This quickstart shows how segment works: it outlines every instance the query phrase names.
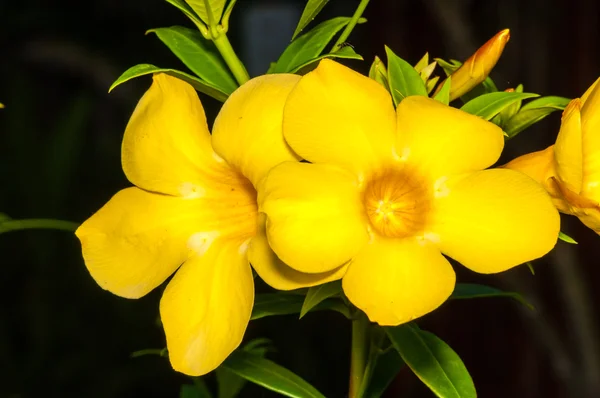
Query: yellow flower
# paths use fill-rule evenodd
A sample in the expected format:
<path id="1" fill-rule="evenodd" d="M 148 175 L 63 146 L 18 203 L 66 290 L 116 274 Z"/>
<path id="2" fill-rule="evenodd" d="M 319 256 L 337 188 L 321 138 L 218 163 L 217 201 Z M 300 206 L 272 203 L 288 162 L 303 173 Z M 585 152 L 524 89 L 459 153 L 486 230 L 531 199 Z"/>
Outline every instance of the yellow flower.
<path id="1" fill-rule="evenodd" d="M 139 102 L 126 128 L 122 146 L 122 163 L 125 174 L 136 187 L 123 189 L 77 230 L 87 268 L 98 284 L 116 295 L 128 298 L 139 298 L 157 287 L 179 268 L 164 292 L 160 304 L 161 319 L 165 330 L 170 361 L 176 370 L 191 375 L 202 375 L 214 369 L 240 344 L 250 317 L 254 298 L 253 280 L 249 261 L 259 263 L 262 258 L 274 257 L 260 231 L 255 187 L 271 167 L 283 161 L 294 161 L 299 159 L 284 142 L 281 130 L 284 102 L 299 77 L 294 75 L 268 75 L 251 80 L 231 95 L 224 105 L 215 122 L 212 137 L 209 132 L 204 111 L 195 91 L 190 85 L 167 75 L 159 74 L 154 76 L 152 85 Z M 322 283 L 332 276 L 328 273 L 321 275 L 308 275 L 302 280 L 308 285 Z"/>
<path id="2" fill-rule="evenodd" d="M 455 286 L 455 273 L 443 253 L 479 273 L 499 272 L 544 255 L 555 245 L 559 230 L 559 216 L 546 192 L 526 175 L 507 169 L 482 170 L 496 162 L 503 148 L 503 132 L 493 124 L 425 97 L 415 96 L 405 98 L 395 111 L 389 94 L 381 85 L 333 61 L 323 60 L 316 69 L 303 77 L 289 95 L 284 112 L 284 136 L 294 151 L 312 163 L 286 162 L 274 167 L 259 187 L 259 209 L 267 215 L 267 237 L 275 253 L 292 268 L 305 273 L 319 273 L 337 270 L 343 274 L 343 289 L 350 301 L 380 325 L 397 325 L 431 312 L 446 300 Z M 279 287 L 287 283 L 286 275 L 270 275 L 268 283 Z"/>
<path id="3" fill-rule="evenodd" d="M 498 61 L 506 45 L 510 38 L 510 33 L 509 29 L 505 29 L 499 32 L 482 46 L 458 69 L 451 74 L 451 79 L 450 100 L 453 100 L 465 94 L 471 90 L 486 79 Z"/>
<path id="4" fill-rule="evenodd" d="M 598 79 L 584 94 L 581 98 L 573 99 L 563 112 L 561 126 L 555 145 L 550 146 L 545 150 L 524 155 L 508 163 L 505 167 L 521 171 L 529 175 L 544 186 L 551 195 L 556 206 L 561 212 L 577 216 L 586 225 L 600 235 L 600 84 Z"/>

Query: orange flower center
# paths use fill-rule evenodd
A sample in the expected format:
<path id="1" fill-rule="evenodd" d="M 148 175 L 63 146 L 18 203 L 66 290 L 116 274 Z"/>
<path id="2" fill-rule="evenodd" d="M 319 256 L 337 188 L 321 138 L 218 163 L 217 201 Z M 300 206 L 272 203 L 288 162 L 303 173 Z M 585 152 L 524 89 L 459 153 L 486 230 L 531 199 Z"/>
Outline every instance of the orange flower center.
<path id="1" fill-rule="evenodd" d="M 383 236 L 394 238 L 400 238 L 413 235 L 423 230 L 430 207 L 430 193 L 426 183 L 415 173 L 404 169 L 400 170 L 394 169 L 373 177 L 367 184 L 363 198 L 365 208 L 373 230 Z"/>

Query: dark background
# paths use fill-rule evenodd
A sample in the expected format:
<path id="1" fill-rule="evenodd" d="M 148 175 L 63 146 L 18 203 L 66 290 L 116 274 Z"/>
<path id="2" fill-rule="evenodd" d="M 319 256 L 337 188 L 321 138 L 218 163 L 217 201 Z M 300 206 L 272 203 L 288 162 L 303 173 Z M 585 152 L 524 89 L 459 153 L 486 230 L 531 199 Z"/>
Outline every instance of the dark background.
<path id="1" fill-rule="evenodd" d="M 129 185 L 120 168 L 120 141 L 127 121 L 139 97 L 149 87 L 150 77 L 136 79 L 107 94 L 108 87 L 126 68 L 141 62 L 186 70 L 156 37 L 143 35 L 147 29 L 177 24 L 193 27 L 184 16 L 162 0 L 38 0 L 18 1 L 0 0 L 0 101 L 8 107 L 0 112 L 0 211 L 14 218 L 56 218 L 82 222 L 119 190 Z M 172 371 L 166 359 L 155 356 L 129 358 L 135 350 L 164 347 L 164 337 L 157 321 L 160 288 L 141 300 L 124 300 L 100 289 L 89 276 L 82 261 L 77 240 L 71 233 L 51 231 L 24 231 L 0 235 L 0 397 L 177 397 L 180 385 L 191 380 Z M 507 298 L 449 302 L 420 321 L 421 326 L 438 334 L 459 353 L 472 375 L 481 397 L 600 397 L 600 359 L 598 323 L 599 237 L 572 218 L 563 217 L 563 230 L 580 242 L 577 247 L 560 242 L 550 255 L 534 263 L 535 277 L 524 266 L 497 276 L 483 276 L 458 268 L 460 282 L 478 282 L 523 293 L 537 308 L 533 312 Z M 370 22 L 357 28 L 349 40 L 366 61 L 348 64 L 365 73 L 375 54 L 382 56 L 384 43 L 413 64 L 427 51 L 433 56 L 463 60 L 500 29 L 511 28 L 511 40 L 492 76 L 501 90 L 523 82 L 526 91 L 572 97 L 580 96 L 600 74 L 600 5 L 595 0 L 372 0 L 365 15 Z M 278 350 L 269 357 L 301 375 L 329 397 L 343 397 L 347 388 L 349 322 L 336 313 L 314 313 L 299 321 L 293 316 L 263 319 L 250 324 L 247 337 L 270 337 Z M 263 72 L 289 39 L 304 3 L 299 0 L 241 0 L 233 14 L 230 38 L 254 75 Z M 503 161 L 529 151 L 542 149 L 554 141 L 561 120 L 558 112 L 508 143 Z M 395 382 L 388 396 L 433 397 L 406 368 Z M 319 19 L 351 14 L 358 0 L 331 0 Z M 202 95 L 210 122 L 215 118 L 219 103 Z M 252 397 L 273 396 L 258 387 L 246 386 L 242 395 Z"/>

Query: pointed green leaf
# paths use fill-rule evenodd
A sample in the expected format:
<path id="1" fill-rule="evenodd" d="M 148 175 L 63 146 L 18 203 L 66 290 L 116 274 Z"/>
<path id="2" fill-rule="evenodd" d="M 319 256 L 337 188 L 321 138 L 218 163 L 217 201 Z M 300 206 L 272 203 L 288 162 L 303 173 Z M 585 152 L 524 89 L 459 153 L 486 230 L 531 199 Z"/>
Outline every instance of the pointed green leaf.
<path id="1" fill-rule="evenodd" d="M 369 73 L 370 78 L 376 81 L 389 91 L 389 87 L 386 68 L 383 62 L 377 55 L 375 58 L 370 68 Z"/>
<path id="2" fill-rule="evenodd" d="M 225 34 L 228 30 L 229 26 L 229 19 L 237 0 L 230 0 L 225 9 L 223 14 L 222 21 L 222 25 L 225 32 Z"/>
<path id="3" fill-rule="evenodd" d="M 299 33 L 314 19 L 327 3 L 330 0 L 308 0 L 293 35 L 292 40 L 294 40 Z"/>
<path id="4" fill-rule="evenodd" d="M 512 138 L 532 125 L 540 121 L 558 109 L 552 107 L 540 108 L 524 109 L 524 106 L 520 111 L 503 124 L 503 128 L 508 138 Z"/>
<path id="5" fill-rule="evenodd" d="M 388 61 L 387 67 L 388 75 L 388 81 L 393 100 L 395 105 L 398 105 L 406 96 L 417 95 L 427 96 L 427 89 L 418 72 L 407 62 L 396 55 L 390 48 L 386 46 L 385 49 Z"/>
<path id="6" fill-rule="evenodd" d="M 247 381 L 246 379 L 239 376 L 225 367 L 218 367 L 215 371 L 218 388 L 218 398 L 233 398 L 237 397 Z M 257 338 L 247 343 L 242 349 L 246 352 L 262 357 L 269 351 L 272 343 L 269 339 L 263 338 Z"/>
<path id="7" fill-rule="evenodd" d="M 373 371 L 372 376 L 365 394 L 363 398 L 380 398 L 384 393 L 395 378 L 404 365 L 404 362 L 397 351 L 392 346 L 377 357 L 376 363 Z"/>
<path id="8" fill-rule="evenodd" d="M 505 108 L 518 101 L 523 99 L 537 97 L 539 94 L 528 93 L 506 92 L 494 92 L 492 93 L 484 94 L 471 100 L 461 107 L 461 110 L 481 117 L 486 120 L 490 120 L 491 119 Z"/>
<path id="9" fill-rule="evenodd" d="M 419 329 L 416 325 L 409 324 L 385 328 L 388 336 L 404 361 L 411 369 L 418 378 L 440 398 L 476 398 L 476 391 L 471 377 L 459 356 L 443 341 L 431 333 Z"/>
<path id="10" fill-rule="evenodd" d="M 308 63 L 312 61 L 321 54 L 327 45 L 338 32 L 348 24 L 351 18 L 345 17 L 338 17 L 322 22 L 314 28 L 296 39 L 286 48 L 277 61 L 275 67 L 273 67 L 272 73 L 285 73 L 297 70 Z M 358 22 L 363 22 L 366 20 L 362 19 Z M 349 49 L 345 47 L 340 50 Z"/>
<path id="11" fill-rule="evenodd" d="M 427 81 L 426 86 L 427 91 L 428 95 L 432 92 L 438 81 L 440 77 L 439 76 L 435 76 Z"/>
<path id="12" fill-rule="evenodd" d="M 457 283 L 450 299 L 467 299 L 489 297 L 506 297 L 514 299 L 532 310 L 534 309 L 533 305 L 530 303 L 518 293 L 514 292 L 507 292 L 491 287 L 479 284 Z"/>
<path id="13" fill-rule="evenodd" d="M 164 73 L 182 80 L 185 81 L 191 85 L 198 91 L 208 95 L 222 102 L 223 102 L 227 99 L 228 95 L 215 86 L 203 81 L 196 77 L 177 70 L 165 68 L 160 68 L 150 64 L 140 64 L 130 68 L 121 75 L 110 87 L 109 92 L 119 85 L 140 76 L 157 73 Z"/>
<path id="14" fill-rule="evenodd" d="M 251 319 L 256 320 L 264 317 L 281 315 L 296 314 L 300 313 L 305 297 L 301 295 L 279 292 L 281 293 L 274 293 L 256 294 Z M 323 301 L 313 308 L 312 311 L 329 310 L 337 311 L 349 319 L 350 316 L 349 311 L 345 304 L 340 300 L 331 298 Z"/>
<path id="15" fill-rule="evenodd" d="M 429 60 L 429 55 L 427 51 L 424 56 L 415 64 L 414 68 L 417 72 L 421 73 L 422 70 L 429 65 L 430 65 Z"/>
<path id="16" fill-rule="evenodd" d="M 211 41 L 205 39 L 198 31 L 179 26 L 172 26 L 174 27 L 150 29 L 147 33 L 155 33 L 158 37 L 187 67 L 204 81 L 210 84 L 226 94 L 231 94 L 238 86 L 232 74 L 214 45 Z"/>
<path id="17" fill-rule="evenodd" d="M 186 384 L 182 385 L 180 391 L 179 398 L 213 398 L 210 392 L 202 379 L 201 384 L 192 385 Z"/>
<path id="18" fill-rule="evenodd" d="M 574 244 L 578 244 L 578 242 L 573 239 L 573 238 L 562 232 L 559 232 L 559 239 L 567 243 Z"/>
<path id="19" fill-rule="evenodd" d="M 301 398 L 325 398 L 320 392 L 296 374 L 272 361 L 254 354 L 242 350 L 238 350 L 231 354 L 224 362 L 221 366 L 249 381 L 288 397 Z"/>
<path id="20" fill-rule="evenodd" d="M 201 19 L 198 16 L 190 6 L 183 0 L 164 0 L 166 1 L 174 6 L 184 13 L 192 22 L 197 25 L 202 23 Z"/>
<path id="21" fill-rule="evenodd" d="M 529 102 L 522 107 L 521 110 L 525 110 L 543 108 L 552 108 L 556 110 L 564 110 L 568 104 L 571 100 L 568 98 L 556 96 L 547 96 L 538 98 Z"/>
<path id="22" fill-rule="evenodd" d="M 312 309 L 325 300 L 340 294 L 342 290 L 341 281 L 338 280 L 309 288 L 308 292 L 302 305 L 300 313 L 300 318 L 301 318 Z"/>
<path id="23" fill-rule="evenodd" d="M 440 58 L 434 58 L 438 65 L 443 69 L 447 76 L 451 75 L 451 74 L 459 68 L 462 64 L 462 62 L 455 60 L 452 59 L 448 61 L 446 61 Z"/>
<path id="24" fill-rule="evenodd" d="M 213 25 L 215 25 L 220 22 L 226 0 L 185 0 L 186 2 L 204 22 L 209 26 L 212 19 Z"/>
<path id="25" fill-rule="evenodd" d="M 331 53 L 321 55 L 306 62 L 290 71 L 290 73 L 297 73 L 303 75 L 316 67 L 317 63 L 321 60 L 325 58 L 353 59 L 362 60 L 364 59 L 358 54 L 350 47 L 344 47 Z"/>
<path id="26" fill-rule="evenodd" d="M 448 105 L 450 101 L 450 93 L 451 81 L 451 77 L 448 77 L 444 82 L 444 83 L 438 93 L 434 95 L 433 99 L 434 99 L 446 105 Z"/>

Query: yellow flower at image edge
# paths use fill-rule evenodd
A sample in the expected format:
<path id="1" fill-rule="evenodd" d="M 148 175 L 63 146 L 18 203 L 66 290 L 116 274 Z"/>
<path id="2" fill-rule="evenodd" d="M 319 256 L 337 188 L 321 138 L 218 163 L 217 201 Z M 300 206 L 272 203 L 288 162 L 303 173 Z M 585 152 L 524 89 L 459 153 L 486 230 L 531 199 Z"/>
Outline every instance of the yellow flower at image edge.
<path id="1" fill-rule="evenodd" d="M 352 303 L 381 325 L 398 325 L 433 311 L 448 298 L 455 286 L 455 274 L 445 255 L 480 273 L 496 273 L 542 256 L 555 246 L 559 231 L 559 216 L 546 192 L 524 173 L 503 169 L 483 170 L 496 162 L 503 148 L 503 132 L 493 124 L 425 97 L 406 97 L 394 111 L 389 93 L 377 83 L 333 61 L 323 60 L 316 69 L 303 77 L 289 95 L 284 112 L 284 138 L 296 153 L 311 163 L 286 162 L 273 168 L 259 188 L 259 210 L 267 215 L 267 238 L 278 258 L 296 270 L 307 273 L 320 273 L 335 270 L 343 273 L 343 290 Z M 284 288 L 287 280 L 279 274 L 262 275 L 271 286 Z"/>
<path id="2" fill-rule="evenodd" d="M 77 230 L 87 268 L 98 284 L 113 293 L 126 298 L 139 298 L 158 286 L 179 268 L 164 292 L 160 304 L 161 321 L 165 330 L 170 361 L 175 369 L 190 375 L 201 375 L 215 369 L 241 342 L 251 314 L 254 296 L 253 279 L 249 263 L 276 257 L 269 249 L 257 212 L 256 186 L 271 167 L 283 161 L 294 161 L 298 158 L 285 143 L 281 131 L 284 102 L 299 77 L 294 75 L 269 75 L 253 79 L 231 95 L 222 108 L 215 122 L 212 137 L 209 132 L 204 111 L 195 91 L 189 84 L 164 74 L 154 75 L 152 85 L 139 102 L 126 128 L 122 146 L 122 163 L 125 174 L 136 187 L 123 189 Z M 300 277 L 305 285 L 319 284 L 340 276 L 330 273 Z"/>
<path id="3" fill-rule="evenodd" d="M 600 84 L 598 79 L 584 94 L 581 98 L 573 99 L 563 112 L 560 130 L 555 144 L 544 150 L 524 155 L 506 164 L 506 168 L 518 170 L 527 174 L 543 185 L 552 197 L 557 208 L 564 213 L 576 216 L 589 228 L 600 234 Z"/>

